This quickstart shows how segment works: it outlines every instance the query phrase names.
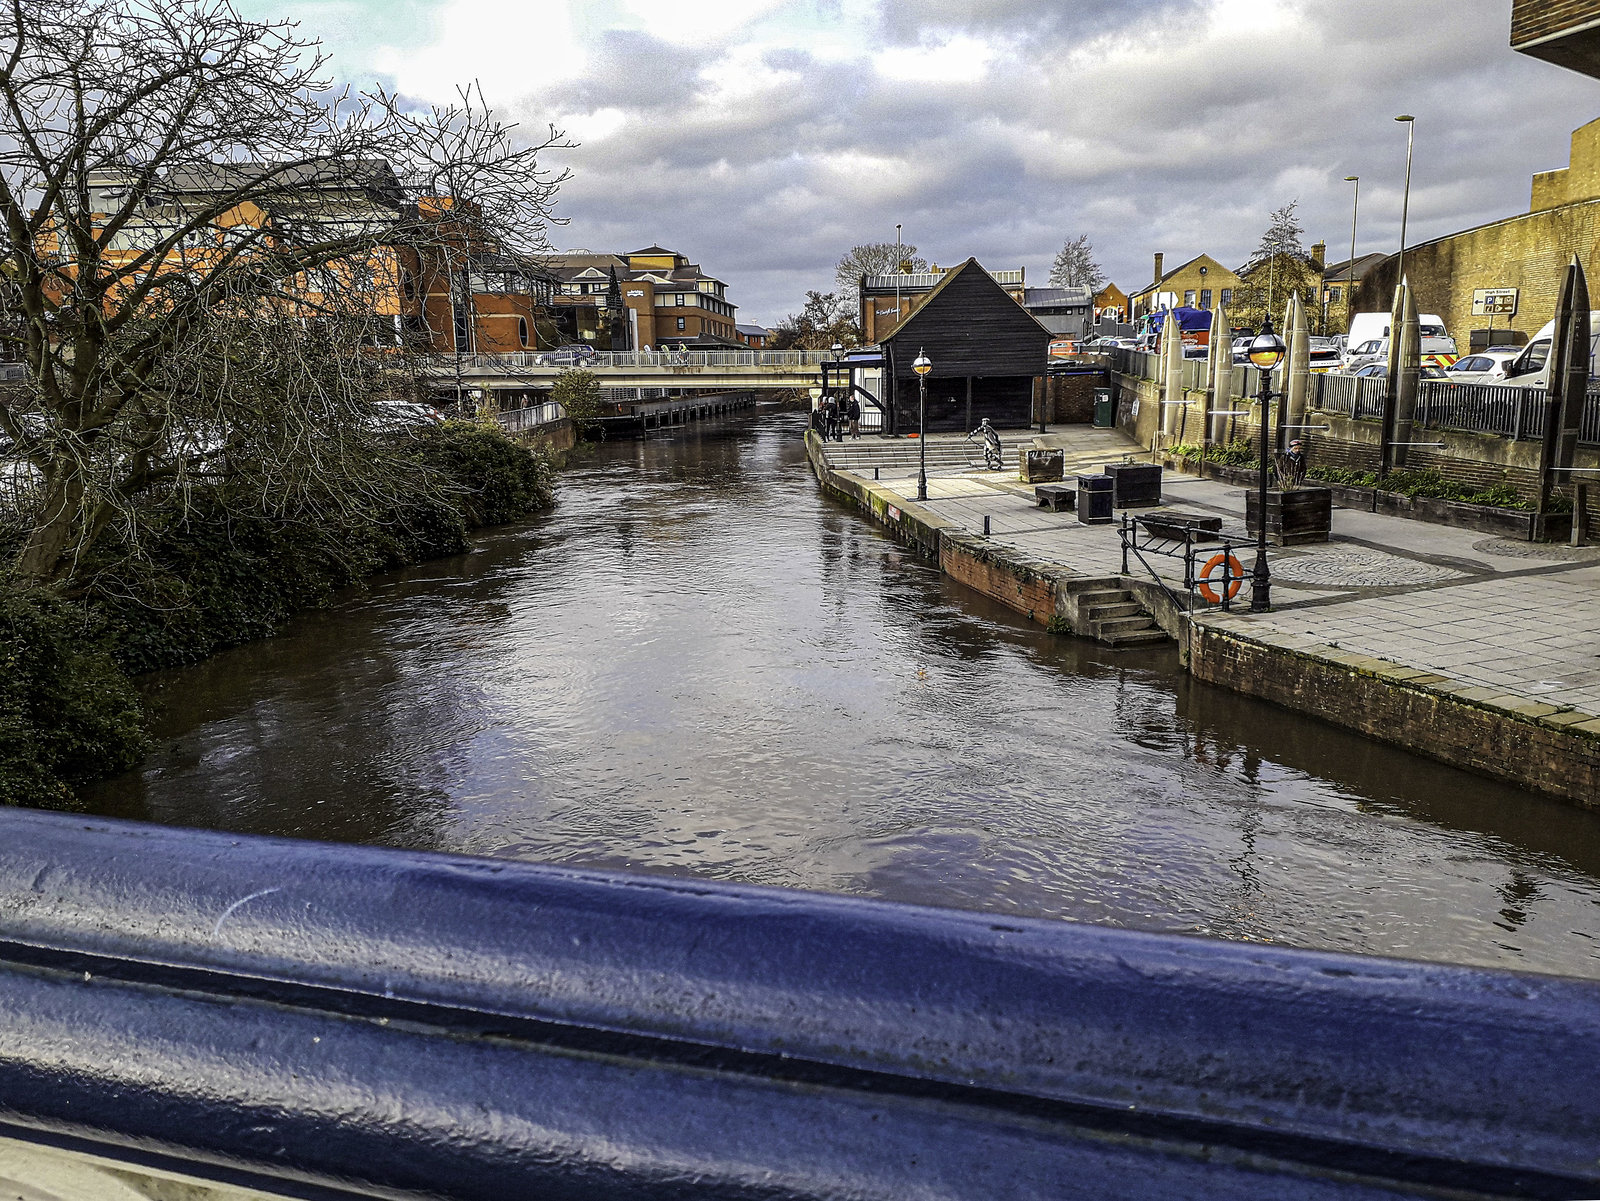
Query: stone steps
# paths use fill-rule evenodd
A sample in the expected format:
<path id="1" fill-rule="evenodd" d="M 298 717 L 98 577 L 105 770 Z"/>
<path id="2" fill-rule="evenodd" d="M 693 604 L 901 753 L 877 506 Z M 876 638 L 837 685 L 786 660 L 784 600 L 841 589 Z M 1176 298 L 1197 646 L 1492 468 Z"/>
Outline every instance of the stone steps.
<path id="1" fill-rule="evenodd" d="M 1072 624 L 1075 632 L 1092 637 L 1105 644 L 1115 646 L 1150 644 L 1167 640 L 1168 636 L 1142 607 L 1128 588 L 1101 587 L 1083 589 L 1073 594 L 1071 604 L 1077 615 Z"/>

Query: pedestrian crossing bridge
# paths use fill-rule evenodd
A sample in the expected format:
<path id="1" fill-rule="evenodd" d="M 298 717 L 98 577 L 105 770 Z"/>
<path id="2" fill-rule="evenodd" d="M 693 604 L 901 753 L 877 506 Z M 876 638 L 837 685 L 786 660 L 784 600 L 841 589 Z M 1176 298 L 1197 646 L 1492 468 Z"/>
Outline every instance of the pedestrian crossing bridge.
<path id="1" fill-rule="evenodd" d="M 423 370 L 438 386 L 493 390 L 550 388 L 561 375 L 575 366 L 591 371 L 604 389 L 789 389 L 821 387 L 822 364 L 833 359 L 832 351 L 798 351 L 730 350 L 603 352 L 581 363 L 551 362 L 552 352 L 444 355 L 431 357 Z"/>

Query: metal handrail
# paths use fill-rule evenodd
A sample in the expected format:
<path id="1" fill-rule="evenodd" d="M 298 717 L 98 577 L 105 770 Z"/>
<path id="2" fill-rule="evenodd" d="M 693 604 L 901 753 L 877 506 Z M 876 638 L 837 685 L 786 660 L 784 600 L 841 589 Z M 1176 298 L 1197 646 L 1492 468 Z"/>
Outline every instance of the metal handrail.
<path id="1" fill-rule="evenodd" d="M 634 368 L 656 369 L 726 367 L 763 367 L 794 370 L 818 366 L 835 360 L 832 351 L 805 350 L 781 351 L 720 350 L 596 352 L 580 362 L 545 364 L 539 361 L 557 350 L 497 353 L 441 354 L 426 356 L 429 365 L 453 369 L 458 362 L 463 369 L 521 370 L 557 370 L 567 367 Z"/>

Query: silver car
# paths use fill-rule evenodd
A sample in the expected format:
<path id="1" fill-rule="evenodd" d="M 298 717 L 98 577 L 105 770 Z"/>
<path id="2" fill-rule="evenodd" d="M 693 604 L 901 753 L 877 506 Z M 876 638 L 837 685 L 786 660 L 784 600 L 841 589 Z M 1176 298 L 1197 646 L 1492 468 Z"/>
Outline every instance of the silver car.
<path id="1" fill-rule="evenodd" d="M 1447 369 L 1447 378 L 1456 383 L 1498 383 L 1504 381 L 1507 375 L 1507 365 L 1520 354 L 1520 348 L 1497 348 L 1473 353 L 1458 360 Z"/>

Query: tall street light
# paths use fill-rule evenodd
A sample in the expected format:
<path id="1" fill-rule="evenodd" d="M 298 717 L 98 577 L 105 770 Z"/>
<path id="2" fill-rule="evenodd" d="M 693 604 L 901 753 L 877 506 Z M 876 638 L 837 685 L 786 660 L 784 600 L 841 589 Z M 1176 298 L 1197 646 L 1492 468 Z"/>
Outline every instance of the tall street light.
<path id="1" fill-rule="evenodd" d="M 1346 334 L 1348 335 L 1353 308 L 1353 273 L 1356 250 L 1356 235 L 1359 200 L 1359 176 L 1344 176 L 1346 182 L 1351 182 L 1355 185 L 1352 215 L 1352 232 L 1349 263 L 1347 267 L 1346 306 L 1347 325 Z"/>
<path id="2" fill-rule="evenodd" d="M 925 425 L 925 382 L 927 374 L 931 371 L 932 364 L 920 347 L 919 354 L 911 365 L 919 380 L 919 466 L 917 499 L 922 502 L 927 499 L 926 452 Z"/>
<path id="3" fill-rule="evenodd" d="M 1267 535 L 1267 502 L 1269 467 L 1268 449 L 1270 440 L 1268 435 L 1270 403 L 1275 394 L 1271 390 L 1271 372 L 1284 358 L 1285 344 L 1272 332 L 1270 313 L 1264 317 L 1260 332 L 1249 347 L 1248 356 L 1251 363 L 1260 370 L 1260 390 L 1257 395 L 1260 405 L 1260 445 L 1257 526 L 1257 552 L 1252 571 L 1252 588 L 1249 612 L 1265 612 L 1270 610 L 1270 573 L 1266 557 Z"/>
<path id="4" fill-rule="evenodd" d="M 1414 115 L 1398 115 L 1394 120 L 1408 125 L 1407 155 L 1403 199 L 1402 224 L 1396 283 L 1404 281 L 1404 258 L 1406 239 L 1410 181 L 1412 160 L 1412 149 L 1414 133 Z"/>
<path id="5" fill-rule="evenodd" d="M 896 292 L 894 316 L 894 320 L 897 324 L 901 317 L 901 285 L 900 276 L 902 272 L 903 255 L 902 242 L 902 223 L 896 223 L 897 243 L 897 254 L 893 269 L 896 279 Z"/>

